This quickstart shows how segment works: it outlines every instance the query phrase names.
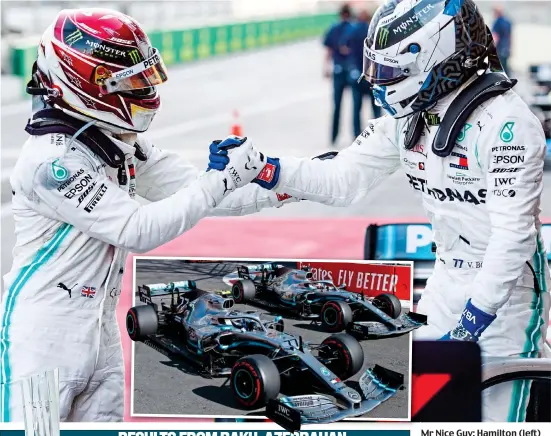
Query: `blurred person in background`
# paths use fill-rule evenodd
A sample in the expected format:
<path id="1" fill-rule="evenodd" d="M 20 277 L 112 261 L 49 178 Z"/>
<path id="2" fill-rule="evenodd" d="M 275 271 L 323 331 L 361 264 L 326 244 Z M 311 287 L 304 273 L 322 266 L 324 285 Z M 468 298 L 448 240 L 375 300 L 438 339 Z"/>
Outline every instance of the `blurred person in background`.
<path id="1" fill-rule="evenodd" d="M 151 250 L 184 233 L 217 207 L 224 208 L 224 198 L 256 177 L 265 164 L 264 157 L 253 148 L 250 140 L 232 137 L 217 145 L 224 151 L 224 167 L 201 173 L 178 155 L 154 147 L 141 133 L 147 131 L 161 104 L 157 86 L 168 80 L 167 72 L 160 55 L 138 23 L 130 17 L 116 11 L 101 9 L 62 10 L 43 35 L 38 48 L 38 56 L 27 91 L 33 95 L 32 116 L 25 130 L 31 135 L 23 146 L 10 179 L 16 238 L 11 271 L 4 276 L 5 292 L 2 299 L 0 345 L 1 389 L 1 417 L 3 422 L 23 422 L 23 404 L 21 391 L 15 384 L 18 380 L 49 370 L 59 369 L 60 417 L 62 421 L 123 421 L 124 371 L 121 340 L 116 319 L 116 311 L 128 250 L 137 253 Z M 265 201 L 275 205 L 279 202 L 275 193 L 262 192 Z M 143 205 L 135 199 L 136 194 L 152 202 Z"/>
<path id="2" fill-rule="evenodd" d="M 517 83 L 506 79 L 490 31 L 474 0 L 391 0 L 379 7 L 370 24 L 364 48 L 363 78 L 372 84 L 375 97 L 388 114 L 372 121 L 348 148 L 323 154 L 312 159 L 291 157 L 269 158 L 260 185 L 276 192 L 288 202 L 306 200 L 342 207 L 364 201 L 373 188 L 399 169 L 403 169 L 410 186 L 420 198 L 431 223 L 437 259 L 416 310 L 428 316 L 428 325 L 414 331 L 414 339 L 478 342 L 484 357 L 524 357 L 528 368 L 532 359 L 546 357 L 545 342 L 549 320 L 551 278 L 541 231 L 540 206 L 543 189 L 543 168 L 546 145 L 541 124 L 518 94 L 511 88 Z M 524 422 L 530 397 L 531 380 L 516 380 L 484 389 L 482 420 L 501 422 Z M 260 199 L 252 207 L 264 207 Z M 399 203 L 400 198 L 387 199 Z"/>
<path id="3" fill-rule="evenodd" d="M 323 44 L 326 49 L 324 61 L 324 75 L 328 78 L 332 77 L 333 85 L 333 112 L 331 138 L 331 145 L 335 146 L 339 131 L 341 106 L 344 90 L 350 85 L 349 70 L 350 66 L 349 61 L 350 50 L 342 44 L 343 39 L 353 26 L 351 22 L 352 16 L 352 10 L 348 4 L 343 4 L 340 9 L 339 14 L 340 20 L 329 29 L 325 35 L 323 40 Z"/>
<path id="4" fill-rule="evenodd" d="M 512 23 L 504 13 L 503 7 L 500 5 L 493 7 L 495 20 L 492 27 L 493 36 L 496 43 L 497 52 L 505 71 L 509 77 L 511 72 L 509 64 L 509 59 L 511 55 L 512 33 Z"/>
<path id="5" fill-rule="evenodd" d="M 379 118 L 381 115 L 381 107 L 377 105 L 372 93 L 370 85 L 365 80 L 359 81 L 362 72 L 363 64 L 363 52 L 364 42 L 369 30 L 369 23 L 371 16 L 367 10 L 361 10 L 358 15 L 356 22 L 345 36 L 342 44 L 348 48 L 350 53 L 350 57 L 349 61 L 351 65 L 350 72 L 350 81 L 352 89 L 353 105 L 353 127 L 355 137 L 359 136 L 362 130 L 361 119 L 361 111 L 364 98 L 366 97 L 370 100 L 371 104 L 373 118 Z"/>

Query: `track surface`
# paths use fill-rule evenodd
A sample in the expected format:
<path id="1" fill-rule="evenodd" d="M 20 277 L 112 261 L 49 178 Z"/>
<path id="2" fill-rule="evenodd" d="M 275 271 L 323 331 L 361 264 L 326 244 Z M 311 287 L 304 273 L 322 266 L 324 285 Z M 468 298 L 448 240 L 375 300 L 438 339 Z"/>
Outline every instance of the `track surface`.
<path id="1" fill-rule="evenodd" d="M 225 379 L 208 379 L 196 374 L 194 365 L 184 360 L 175 360 L 143 343 L 136 343 L 134 354 L 133 414 L 181 415 L 242 415 L 250 413 L 240 410 L 234 401 L 229 387 L 220 388 Z M 211 290 L 228 288 L 222 280 L 223 276 L 235 270 L 236 264 L 228 262 L 221 264 L 191 264 L 176 260 L 156 260 L 138 259 L 136 265 L 136 285 L 183 280 L 195 280 L 200 289 Z M 383 340 L 361 342 L 366 359 L 363 369 L 378 364 L 404 374 L 409 382 L 409 335 Z M 409 390 L 407 385 L 405 390 L 399 391 L 397 395 L 369 413 L 364 418 L 407 418 Z M 328 334 L 317 330 L 307 321 L 285 318 L 286 331 L 295 335 L 302 335 L 305 341 L 320 343 Z M 235 305 L 237 309 L 256 309 L 245 305 Z M 257 410 L 253 415 L 259 415 Z"/>

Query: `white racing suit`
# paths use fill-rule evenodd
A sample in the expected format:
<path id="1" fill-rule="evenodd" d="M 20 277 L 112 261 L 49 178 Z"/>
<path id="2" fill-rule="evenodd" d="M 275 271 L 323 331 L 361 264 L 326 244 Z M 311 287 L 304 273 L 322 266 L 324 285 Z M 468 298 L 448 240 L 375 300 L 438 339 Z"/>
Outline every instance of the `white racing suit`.
<path id="1" fill-rule="evenodd" d="M 117 170 L 107 166 L 84 145 L 75 140 L 69 147 L 69 137 L 60 133 L 32 137 L 25 143 L 11 178 L 16 238 L 12 271 L 4 276 L 5 284 L 1 310 L 0 359 L 2 389 L 1 404 L 2 421 L 22 422 L 22 401 L 17 381 L 24 377 L 58 367 L 60 371 L 60 413 L 62 421 L 121 421 L 123 416 L 124 376 L 121 342 L 115 312 L 120 293 L 124 265 L 128 251 L 145 252 L 171 240 L 193 226 L 217 204 L 223 209 L 223 188 L 219 193 L 210 191 L 197 180 L 199 171 L 176 155 L 155 148 L 140 136 L 139 142 L 148 158 L 144 163 L 134 158 L 134 148 L 117 141 L 126 155 L 127 180 L 119 179 Z M 277 194 L 257 188 L 258 205 L 278 206 Z M 132 197 L 136 194 L 155 203 L 141 205 Z M 65 169 L 71 175 L 62 183 L 55 179 L 56 172 L 61 178 Z M 245 209 L 254 212 L 257 207 L 253 200 Z"/>
<path id="2" fill-rule="evenodd" d="M 542 351 L 548 326 L 550 281 L 545 252 L 540 233 L 539 207 L 542 190 L 543 160 L 545 153 L 545 141 L 540 123 L 515 92 L 509 91 L 486 102 L 473 112 L 463 129 L 450 156 L 442 158 L 432 153 L 431 145 L 438 126 L 426 127 L 419 143 L 409 152 L 402 144 L 406 121 L 385 117 L 373 121 L 350 147 L 342 151 L 332 160 L 311 160 L 288 157 L 281 158 L 279 180 L 274 190 L 282 194 L 335 206 L 346 206 L 363 199 L 372 187 L 399 168 L 403 168 L 410 185 L 421 197 L 432 226 L 437 250 L 436 268 L 428 282 L 418 307 L 419 312 L 428 315 L 428 326 L 414 332 L 416 339 L 439 339 L 456 326 L 469 298 L 476 307 L 498 317 L 482 335 L 479 343 L 484 355 L 538 357 Z M 524 421 L 531 382 L 519 381 L 496 386 L 485 393 L 483 420 L 508 421 Z M 439 104 L 438 112 L 442 118 L 452 96 Z"/>

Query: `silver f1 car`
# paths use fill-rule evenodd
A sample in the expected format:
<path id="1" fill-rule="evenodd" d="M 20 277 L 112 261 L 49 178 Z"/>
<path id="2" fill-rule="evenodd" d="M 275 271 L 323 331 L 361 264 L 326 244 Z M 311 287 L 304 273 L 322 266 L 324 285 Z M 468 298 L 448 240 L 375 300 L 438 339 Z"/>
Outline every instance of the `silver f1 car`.
<path id="1" fill-rule="evenodd" d="M 334 332 L 346 331 L 360 338 L 376 339 L 402 335 L 427 324 L 427 317 L 415 312 L 402 313 L 401 301 L 393 294 L 382 294 L 374 298 L 367 298 L 363 295 L 347 291 L 344 285 L 337 287 L 330 281 L 317 281 L 312 279 L 312 274 L 308 268 L 294 269 L 272 263 L 238 266 L 237 274 L 239 278 L 232 286 L 232 296 L 237 303 L 256 303 L 260 305 L 290 312 L 299 317 L 320 322 L 325 331 Z"/>
<path id="2" fill-rule="evenodd" d="M 265 321 L 257 312 L 241 312 L 233 309 L 234 302 L 229 293 L 221 291 L 215 293 L 198 290 L 194 281 L 171 283 L 139 286 L 139 299 L 144 305 L 135 306 L 128 311 L 125 325 L 130 338 L 135 341 L 149 341 L 173 353 L 186 357 L 201 367 L 207 376 L 226 376 L 237 401 L 243 408 L 256 409 L 270 404 L 268 412 L 285 409 L 294 420 L 289 428 L 301 423 L 328 423 L 351 417 L 363 415 L 391 397 L 403 386 L 403 375 L 379 366 L 366 370 L 359 379 L 360 390 L 356 391 L 342 382 L 360 372 L 364 362 L 363 350 L 357 340 L 347 334 L 338 334 L 328 337 L 319 345 L 304 343 L 302 339 L 285 333 L 283 321 L 280 317 Z M 286 390 L 307 395 L 279 396 L 282 388 Z M 281 417 L 274 415 L 275 422 Z"/>

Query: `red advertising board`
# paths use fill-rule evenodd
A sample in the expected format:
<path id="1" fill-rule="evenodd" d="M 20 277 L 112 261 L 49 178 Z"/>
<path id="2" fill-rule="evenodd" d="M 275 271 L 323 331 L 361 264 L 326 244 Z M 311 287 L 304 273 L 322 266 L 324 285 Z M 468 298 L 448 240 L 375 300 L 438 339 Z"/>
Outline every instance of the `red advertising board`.
<path id="1" fill-rule="evenodd" d="M 346 284 L 348 290 L 352 292 L 363 293 L 369 297 L 374 297 L 382 293 L 390 293 L 394 294 L 401 300 L 410 300 L 412 289 L 412 267 L 408 265 L 374 264 L 331 262 L 300 262 L 298 267 L 307 266 L 311 266 L 314 280 L 328 280 L 332 281 L 337 285 Z"/>

